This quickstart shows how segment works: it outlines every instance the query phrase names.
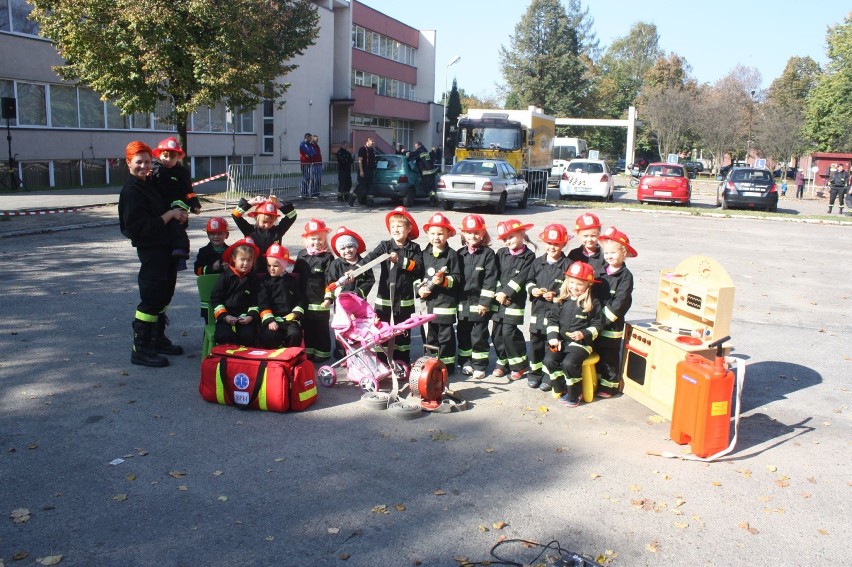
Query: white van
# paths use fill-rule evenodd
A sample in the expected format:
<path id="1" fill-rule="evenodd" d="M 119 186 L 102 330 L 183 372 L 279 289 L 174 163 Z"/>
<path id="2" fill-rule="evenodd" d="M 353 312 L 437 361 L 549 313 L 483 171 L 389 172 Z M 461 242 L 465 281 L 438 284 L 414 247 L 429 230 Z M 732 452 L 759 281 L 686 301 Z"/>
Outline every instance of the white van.
<path id="1" fill-rule="evenodd" d="M 552 165 L 548 181 L 548 186 L 557 186 L 568 163 L 575 158 L 584 158 L 588 156 L 588 150 L 586 141 L 580 138 L 568 137 L 555 137 L 552 152 Z"/>

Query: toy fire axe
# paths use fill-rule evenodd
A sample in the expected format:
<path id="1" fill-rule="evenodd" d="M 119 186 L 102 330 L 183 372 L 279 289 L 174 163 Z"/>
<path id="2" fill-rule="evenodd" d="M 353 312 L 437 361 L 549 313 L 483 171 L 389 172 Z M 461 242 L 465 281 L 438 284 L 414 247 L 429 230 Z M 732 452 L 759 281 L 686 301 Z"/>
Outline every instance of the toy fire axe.
<path id="1" fill-rule="evenodd" d="M 382 262 L 390 258 L 391 253 L 386 253 L 352 271 L 350 275 L 345 275 L 336 281 L 331 283 L 325 288 L 327 292 L 331 292 L 347 283 L 351 277 L 352 279 L 361 274 L 366 272 Z"/>

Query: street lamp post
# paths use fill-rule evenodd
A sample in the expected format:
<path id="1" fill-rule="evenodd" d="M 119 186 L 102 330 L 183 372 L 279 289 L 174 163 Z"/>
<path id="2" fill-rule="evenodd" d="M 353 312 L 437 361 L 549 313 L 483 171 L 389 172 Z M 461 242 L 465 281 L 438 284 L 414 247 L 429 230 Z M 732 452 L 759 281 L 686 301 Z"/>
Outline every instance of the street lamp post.
<path id="1" fill-rule="evenodd" d="M 449 67 L 460 61 L 461 57 L 457 55 L 446 65 L 445 76 L 445 85 L 443 111 L 442 131 L 441 158 L 441 170 L 443 173 L 443 166 L 446 161 L 445 147 L 446 145 L 446 135 L 447 107 L 449 95 L 448 88 L 448 81 Z"/>
<path id="2" fill-rule="evenodd" d="M 752 142 L 751 138 L 752 136 L 752 122 L 753 118 L 754 102 L 755 90 L 750 90 L 750 102 L 749 113 L 748 130 L 747 145 L 745 159 L 745 161 L 748 165 L 748 161 L 750 153 L 750 146 Z"/>

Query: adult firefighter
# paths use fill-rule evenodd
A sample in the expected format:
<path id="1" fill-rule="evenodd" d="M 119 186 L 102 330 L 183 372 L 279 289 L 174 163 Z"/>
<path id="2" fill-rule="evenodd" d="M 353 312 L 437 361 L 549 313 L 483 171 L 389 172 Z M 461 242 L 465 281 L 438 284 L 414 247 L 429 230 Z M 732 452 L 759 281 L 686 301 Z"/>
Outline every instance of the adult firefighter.
<path id="1" fill-rule="evenodd" d="M 134 141 L 126 146 L 126 161 L 130 174 L 120 193 L 118 210 L 121 233 L 129 238 L 136 249 L 141 265 L 138 275 L 138 283 L 140 298 L 132 325 L 133 331 L 133 342 L 131 363 L 153 367 L 167 366 L 170 362 L 161 354 L 178 355 L 183 353 L 183 349 L 169 340 L 164 334 L 167 321 L 165 312 L 174 294 L 177 274 L 177 260 L 172 255 L 167 225 L 170 220 L 187 223 L 187 213 L 182 208 L 171 209 L 169 201 L 151 180 L 152 163 L 150 146 L 138 141 Z"/>
<path id="2" fill-rule="evenodd" d="M 414 149 L 409 153 L 408 158 L 416 161 L 416 167 L 421 177 L 421 182 L 425 192 L 434 203 L 436 198 L 436 185 L 437 169 L 428 150 L 419 142 L 415 142 Z"/>

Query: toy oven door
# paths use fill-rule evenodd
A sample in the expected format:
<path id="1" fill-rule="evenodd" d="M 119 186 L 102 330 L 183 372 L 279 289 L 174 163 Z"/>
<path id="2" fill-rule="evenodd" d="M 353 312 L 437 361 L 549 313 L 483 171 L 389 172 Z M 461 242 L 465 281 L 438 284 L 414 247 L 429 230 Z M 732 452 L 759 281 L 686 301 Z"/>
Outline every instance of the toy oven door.
<path id="1" fill-rule="evenodd" d="M 646 379 L 650 374 L 652 369 L 651 364 L 654 343 L 654 339 L 649 337 L 641 331 L 633 329 L 627 342 L 624 348 L 624 361 L 623 376 L 641 386 L 645 385 Z"/>

